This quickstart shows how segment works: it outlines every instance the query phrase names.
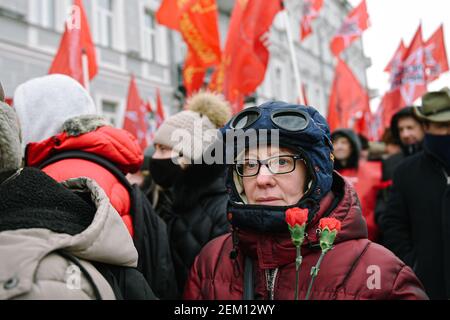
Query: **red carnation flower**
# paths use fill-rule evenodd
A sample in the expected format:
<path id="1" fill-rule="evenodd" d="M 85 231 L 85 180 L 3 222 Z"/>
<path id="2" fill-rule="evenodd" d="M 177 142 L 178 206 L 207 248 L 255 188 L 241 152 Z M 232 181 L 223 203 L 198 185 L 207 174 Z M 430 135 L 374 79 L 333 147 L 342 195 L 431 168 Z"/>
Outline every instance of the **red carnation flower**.
<path id="1" fill-rule="evenodd" d="M 286 215 L 285 219 L 288 225 L 292 227 L 296 225 L 302 226 L 307 222 L 308 218 L 308 209 L 301 209 L 297 207 L 286 210 L 285 215 Z"/>
<path id="2" fill-rule="evenodd" d="M 338 220 L 334 218 L 323 218 L 320 220 L 319 227 L 322 231 L 323 230 L 326 228 L 327 228 L 331 231 L 337 230 L 335 231 L 339 232 L 341 229 L 341 222 Z"/>

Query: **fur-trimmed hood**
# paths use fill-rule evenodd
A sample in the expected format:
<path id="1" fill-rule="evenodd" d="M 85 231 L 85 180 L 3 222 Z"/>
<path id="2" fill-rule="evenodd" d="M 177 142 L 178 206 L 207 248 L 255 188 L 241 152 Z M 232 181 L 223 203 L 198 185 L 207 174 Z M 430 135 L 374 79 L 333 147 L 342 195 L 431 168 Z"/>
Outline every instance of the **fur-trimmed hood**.
<path id="1" fill-rule="evenodd" d="M 68 137 L 72 136 L 76 137 L 86 133 L 92 132 L 103 126 L 112 126 L 106 119 L 101 116 L 95 115 L 83 115 L 76 117 L 72 118 L 65 121 L 62 127 L 62 131 L 67 133 Z"/>
<path id="2" fill-rule="evenodd" d="M 10 172 L 14 172 L 20 167 L 22 160 L 22 154 L 20 138 L 20 129 L 17 117 L 13 109 L 5 103 L 0 102 L 0 175 L 4 174 L 9 175 Z M 2 180 L 0 176 L 0 182 Z"/>
<path id="3" fill-rule="evenodd" d="M 63 125 L 63 132 L 46 140 L 36 143 L 30 143 L 27 147 L 25 156 L 27 165 L 37 167 L 51 156 L 63 152 L 73 150 L 83 151 L 97 155 L 107 159 L 116 165 L 124 174 L 131 173 L 138 171 L 142 165 L 144 156 L 142 151 L 136 138 L 126 130 L 115 128 L 109 125 L 105 119 L 96 115 L 85 115 L 68 119 Z"/>
<path id="4" fill-rule="evenodd" d="M 77 81 L 65 75 L 57 74 L 53 74 L 42 77 L 33 79 L 19 86 L 16 90 L 14 96 L 14 106 L 21 124 L 23 133 L 23 149 L 29 142 L 38 142 L 48 138 L 61 132 L 63 123 L 68 119 L 81 115 L 97 113 L 96 107 L 92 99 L 86 89 L 81 86 Z"/>

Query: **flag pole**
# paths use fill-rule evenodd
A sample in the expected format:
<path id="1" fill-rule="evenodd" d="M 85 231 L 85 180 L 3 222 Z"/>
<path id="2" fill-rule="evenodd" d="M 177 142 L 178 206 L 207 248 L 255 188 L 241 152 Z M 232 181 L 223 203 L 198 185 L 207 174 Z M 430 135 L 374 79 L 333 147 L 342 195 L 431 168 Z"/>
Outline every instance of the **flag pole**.
<path id="1" fill-rule="evenodd" d="M 87 54 L 84 48 L 82 50 L 82 64 L 83 80 L 83 84 L 86 90 L 90 93 L 89 73 L 89 63 Z"/>
<path id="2" fill-rule="evenodd" d="M 299 69 L 295 53 L 294 44 L 293 40 L 291 27 L 289 15 L 288 11 L 283 1 L 281 1 L 283 8 L 283 15 L 285 23 L 288 42 L 291 59 L 294 73 L 296 87 L 297 97 L 300 104 L 305 104 L 305 99 L 303 94 L 301 78 Z"/>

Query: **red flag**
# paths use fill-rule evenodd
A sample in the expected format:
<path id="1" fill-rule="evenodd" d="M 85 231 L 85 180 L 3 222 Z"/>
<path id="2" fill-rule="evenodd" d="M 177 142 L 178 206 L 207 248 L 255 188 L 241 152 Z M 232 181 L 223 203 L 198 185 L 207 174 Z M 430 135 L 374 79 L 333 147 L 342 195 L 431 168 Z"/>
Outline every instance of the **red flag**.
<path id="1" fill-rule="evenodd" d="M 383 122 L 385 127 L 389 127 L 391 118 L 395 113 L 404 107 L 412 105 L 416 99 L 426 93 L 427 89 L 427 82 L 425 70 L 425 54 L 424 45 L 422 37 L 422 29 L 420 24 L 408 48 L 403 48 L 400 46 L 391 62 L 386 69 L 390 69 L 391 77 L 391 88 L 384 96 L 382 101 L 383 109 Z M 400 54 L 404 51 L 402 55 Z M 400 60 L 400 55 L 402 56 Z"/>
<path id="2" fill-rule="evenodd" d="M 58 73 L 67 75 L 75 79 L 84 85 L 83 62 L 83 53 L 85 53 L 88 61 L 89 79 L 93 79 L 98 72 L 98 67 L 96 57 L 95 45 L 92 40 L 88 22 L 83 5 L 82 0 L 74 0 L 71 10 L 71 16 L 66 23 L 64 33 L 57 53 L 50 68 L 49 73 L 50 74 Z"/>
<path id="3" fill-rule="evenodd" d="M 148 129 L 147 108 L 145 103 L 140 97 L 134 76 L 132 76 L 130 81 L 128 93 L 127 106 L 123 128 L 132 134 L 137 138 L 142 150 L 145 150 L 148 144 L 148 137 L 147 133 Z"/>
<path id="4" fill-rule="evenodd" d="M 402 101 L 400 90 L 396 88 L 396 90 L 386 92 L 382 99 L 381 103 L 379 108 L 382 108 L 382 120 L 384 128 L 390 127 L 390 122 L 392 117 L 395 113 L 407 105 Z"/>
<path id="5" fill-rule="evenodd" d="M 183 74 L 184 84 L 186 91 L 186 96 L 190 96 L 197 91 L 202 88 L 206 71 L 206 69 L 200 61 L 196 57 L 191 50 L 189 50 L 187 56 L 183 70 Z"/>
<path id="6" fill-rule="evenodd" d="M 425 68 L 425 62 L 424 45 L 422 35 L 422 26 L 420 25 L 410 45 L 403 56 L 403 62 L 399 79 L 394 79 L 392 90 L 399 88 L 400 92 L 400 108 L 407 106 L 412 105 L 415 100 L 427 92 L 427 88 Z"/>
<path id="7" fill-rule="evenodd" d="M 303 16 L 301 19 L 301 40 L 304 40 L 306 37 L 312 33 L 312 23 L 319 15 L 321 8 L 322 10 L 323 4 L 323 0 L 304 0 L 303 5 L 303 11 L 302 9 Z"/>
<path id="8" fill-rule="evenodd" d="M 390 73 L 396 73 L 400 68 L 402 64 L 403 60 L 402 60 L 404 55 L 406 51 L 406 48 L 404 44 L 403 40 L 401 40 L 400 44 L 391 60 L 385 68 L 384 71 Z"/>
<path id="9" fill-rule="evenodd" d="M 165 118 L 165 114 L 159 89 L 157 89 L 157 95 L 156 99 L 157 104 L 156 119 L 156 124 L 157 128 L 164 122 Z"/>
<path id="10" fill-rule="evenodd" d="M 338 63 L 336 67 L 335 76 L 333 83 L 329 104 L 328 115 L 327 119 L 331 132 L 339 128 L 351 128 L 360 133 L 365 133 L 365 128 L 362 128 L 361 122 L 365 112 L 370 111 L 368 93 L 361 85 L 348 66 L 342 60 L 338 58 Z"/>
<path id="11" fill-rule="evenodd" d="M 367 1 L 363 0 L 360 5 L 354 8 L 349 14 L 344 21 L 337 33 L 332 40 L 330 45 L 332 53 L 337 56 L 350 45 L 353 41 L 357 39 L 362 35 L 363 31 L 369 27 L 369 16 L 367 10 L 366 2 Z"/>
<path id="12" fill-rule="evenodd" d="M 388 128 L 392 116 L 399 110 L 406 106 L 412 105 L 415 100 L 426 92 L 426 85 L 425 62 L 424 47 L 422 37 L 422 28 L 419 26 L 408 48 L 405 49 L 399 48 L 396 54 L 395 63 L 391 65 L 391 89 L 383 96 L 384 124 Z M 399 56 L 402 50 L 404 51 L 400 60 Z"/>
<path id="13" fill-rule="evenodd" d="M 235 4 L 230 23 L 225 49 L 220 67 L 213 76 L 213 82 L 209 88 L 219 91 L 223 91 L 227 99 L 231 102 L 234 112 L 237 112 L 242 108 L 245 95 L 248 95 L 254 92 L 264 79 L 269 57 L 269 52 L 265 44 L 264 37 L 271 27 L 274 17 L 282 8 L 281 1 L 251 0 L 237 0 Z"/>
<path id="14" fill-rule="evenodd" d="M 427 71 L 427 78 L 428 82 L 438 79 L 441 74 L 449 70 L 447 55 L 445 46 L 443 24 L 438 29 L 430 38 L 425 44 L 425 59 Z"/>
<path id="15" fill-rule="evenodd" d="M 176 0 L 162 0 L 161 4 L 158 10 L 155 15 L 156 19 L 158 23 L 164 25 L 169 28 L 174 30 L 179 31 L 179 20 L 181 12 L 180 11 Z"/>
<path id="16" fill-rule="evenodd" d="M 148 113 L 152 113 L 153 111 L 152 105 L 151 105 L 150 101 L 147 101 L 146 105 L 146 109 Z"/>
<path id="17" fill-rule="evenodd" d="M 202 87 L 205 73 L 209 67 L 220 65 L 221 53 L 218 26 L 218 17 L 216 0 L 164 0 L 161 5 L 156 15 L 157 21 L 161 24 L 180 32 L 188 47 L 188 52 L 183 70 L 183 77 L 186 90 L 188 96 L 197 91 Z"/>

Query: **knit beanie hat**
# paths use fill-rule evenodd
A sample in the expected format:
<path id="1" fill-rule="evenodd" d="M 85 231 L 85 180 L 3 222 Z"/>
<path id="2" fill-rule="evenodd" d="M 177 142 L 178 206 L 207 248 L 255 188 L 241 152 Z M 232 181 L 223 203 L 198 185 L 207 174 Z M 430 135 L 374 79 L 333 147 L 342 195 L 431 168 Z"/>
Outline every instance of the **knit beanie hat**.
<path id="1" fill-rule="evenodd" d="M 203 152 L 207 150 L 208 146 L 212 144 L 218 133 L 217 129 L 225 125 L 231 116 L 230 106 L 221 95 L 208 92 L 199 92 L 188 100 L 186 110 L 180 112 L 168 118 L 158 129 L 155 134 L 154 143 L 164 145 L 169 147 L 181 156 L 193 163 L 201 163 Z"/>
<path id="2" fill-rule="evenodd" d="M 20 138 L 20 129 L 18 120 L 15 112 L 13 108 L 3 102 L 0 102 L 0 174 L 14 171 L 20 169 L 22 158 L 22 152 Z"/>
<path id="3" fill-rule="evenodd" d="M 29 142 L 38 142 L 51 137 L 62 131 L 62 126 L 65 121 L 69 119 L 77 116 L 97 113 L 95 105 L 91 97 L 84 87 L 75 80 L 65 75 L 56 74 L 33 79 L 24 83 L 17 88 L 14 95 L 14 107 L 17 113 L 22 130 L 23 138 L 23 149 Z"/>

